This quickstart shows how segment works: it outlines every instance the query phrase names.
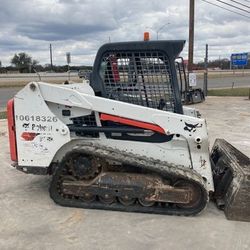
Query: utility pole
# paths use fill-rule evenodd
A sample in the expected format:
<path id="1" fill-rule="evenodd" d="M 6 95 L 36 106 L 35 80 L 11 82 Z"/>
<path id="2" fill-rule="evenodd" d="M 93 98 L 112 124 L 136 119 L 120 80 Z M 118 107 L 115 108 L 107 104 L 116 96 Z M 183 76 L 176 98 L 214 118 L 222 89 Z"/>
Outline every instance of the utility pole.
<path id="1" fill-rule="evenodd" d="M 50 43 L 50 59 L 51 69 L 51 73 L 53 71 L 53 67 L 52 58 L 52 46 Z"/>
<path id="2" fill-rule="evenodd" d="M 68 67 L 68 80 L 70 80 L 70 70 L 71 56 L 70 52 L 68 52 L 67 51 L 66 56 Z"/>
<path id="3" fill-rule="evenodd" d="M 189 5 L 189 43 L 188 60 L 188 72 L 192 72 L 193 66 L 193 57 L 194 39 L 194 15 L 195 3 L 194 5 L 195 0 L 190 0 Z"/>
<path id="4" fill-rule="evenodd" d="M 207 96 L 208 84 L 208 44 L 206 44 L 206 49 L 205 53 L 204 66 L 205 70 L 204 75 L 204 85 L 203 87 L 204 95 Z"/>

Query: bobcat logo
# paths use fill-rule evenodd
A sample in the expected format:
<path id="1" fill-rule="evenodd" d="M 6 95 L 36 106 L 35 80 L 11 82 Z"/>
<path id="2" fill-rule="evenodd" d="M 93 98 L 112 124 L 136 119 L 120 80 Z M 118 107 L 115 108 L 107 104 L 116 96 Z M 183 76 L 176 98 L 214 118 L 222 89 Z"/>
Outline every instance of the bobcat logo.
<path id="1" fill-rule="evenodd" d="M 202 127 L 202 123 L 200 126 L 199 123 L 195 124 L 190 124 L 185 122 L 186 127 L 185 125 L 184 130 L 186 130 L 190 132 L 195 132 L 196 130 L 196 128 Z"/>
<path id="2" fill-rule="evenodd" d="M 21 126 L 24 126 L 22 127 L 26 129 L 29 128 L 29 123 L 25 123 Z"/>

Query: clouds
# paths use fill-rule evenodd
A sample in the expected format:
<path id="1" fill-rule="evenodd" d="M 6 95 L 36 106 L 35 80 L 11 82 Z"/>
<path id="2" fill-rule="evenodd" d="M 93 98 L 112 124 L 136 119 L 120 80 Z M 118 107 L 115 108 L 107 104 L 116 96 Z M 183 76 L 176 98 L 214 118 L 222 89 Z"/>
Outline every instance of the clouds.
<path id="1" fill-rule="evenodd" d="M 188 0 L 169 0 L 165 1 L 159 0 L 133 0 L 129 1 L 119 0 L 30 0 L 5 0 L 1 2 L 0 17 L 0 60 L 7 66 L 13 54 L 21 51 L 25 51 L 44 64 L 49 62 L 49 42 L 53 45 L 53 57 L 55 64 L 66 64 L 65 53 L 69 51 L 72 53 L 72 64 L 85 64 L 92 65 L 97 49 L 104 43 L 109 41 L 109 36 L 112 41 L 142 40 L 144 30 L 150 31 L 152 39 L 156 39 L 157 30 L 166 24 L 159 32 L 159 39 L 188 39 Z M 250 51 L 250 20 L 209 5 L 200 1 L 196 1 L 195 44 L 195 61 L 203 60 L 205 44 L 208 43 L 210 48 L 210 58 L 229 56 L 231 52 L 242 51 Z M 187 56 L 187 44 L 182 55 Z"/>

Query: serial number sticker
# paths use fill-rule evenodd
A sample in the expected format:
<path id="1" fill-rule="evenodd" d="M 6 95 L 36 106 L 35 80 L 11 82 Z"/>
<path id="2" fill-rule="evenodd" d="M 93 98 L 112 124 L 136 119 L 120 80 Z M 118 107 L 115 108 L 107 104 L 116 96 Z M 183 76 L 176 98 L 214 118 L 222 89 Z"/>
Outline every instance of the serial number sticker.
<path id="1" fill-rule="evenodd" d="M 53 116 L 38 116 L 30 115 L 32 116 L 26 115 L 17 115 L 15 116 L 17 121 L 23 121 L 30 122 L 28 121 L 35 122 L 56 122 L 58 121 L 57 117 Z"/>

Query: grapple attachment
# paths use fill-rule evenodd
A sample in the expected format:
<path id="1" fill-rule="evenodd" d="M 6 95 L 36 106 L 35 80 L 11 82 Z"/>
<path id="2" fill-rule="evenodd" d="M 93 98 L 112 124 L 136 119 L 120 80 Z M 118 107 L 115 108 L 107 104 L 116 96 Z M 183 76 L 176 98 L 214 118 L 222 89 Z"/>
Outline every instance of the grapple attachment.
<path id="1" fill-rule="evenodd" d="M 215 190 L 214 197 L 218 207 L 224 210 L 226 216 L 229 220 L 248 221 L 250 222 L 250 159 L 226 141 L 222 139 L 216 139 L 215 143 L 213 147 L 211 155 L 214 181 L 215 186 Z"/>

